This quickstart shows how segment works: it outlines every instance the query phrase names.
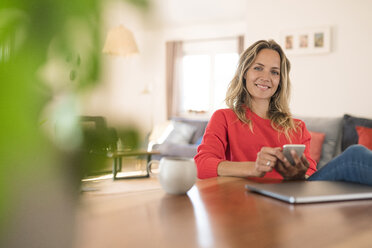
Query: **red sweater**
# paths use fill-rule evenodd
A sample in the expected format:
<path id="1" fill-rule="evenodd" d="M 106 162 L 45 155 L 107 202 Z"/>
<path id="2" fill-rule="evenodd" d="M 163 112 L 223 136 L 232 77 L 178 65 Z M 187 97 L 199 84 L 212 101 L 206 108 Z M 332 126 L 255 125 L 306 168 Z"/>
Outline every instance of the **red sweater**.
<path id="1" fill-rule="evenodd" d="M 218 177 L 217 168 L 219 163 L 223 161 L 256 161 L 257 155 L 263 146 L 270 147 L 281 147 L 286 144 L 305 144 L 306 148 L 304 153 L 310 164 L 309 168 L 306 174 L 310 176 L 316 171 L 316 162 L 311 158 L 309 149 L 311 137 L 303 121 L 297 119 L 293 120 L 299 125 L 303 132 L 298 132 L 291 136 L 292 142 L 287 139 L 284 134 L 276 131 L 271 125 L 271 121 L 260 117 L 247 108 L 247 118 L 252 121 L 253 129 L 253 133 L 248 125 L 242 123 L 231 109 L 221 109 L 216 111 L 212 116 L 207 126 L 202 142 L 198 148 L 198 152 L 194 159 L 196 163 L 198 172 L 198 177 L 202 179 L 212 177 Z M 282 177 L 275 169 L 265 174 L 264 178 L 275 178 L 282 179 Z"/>

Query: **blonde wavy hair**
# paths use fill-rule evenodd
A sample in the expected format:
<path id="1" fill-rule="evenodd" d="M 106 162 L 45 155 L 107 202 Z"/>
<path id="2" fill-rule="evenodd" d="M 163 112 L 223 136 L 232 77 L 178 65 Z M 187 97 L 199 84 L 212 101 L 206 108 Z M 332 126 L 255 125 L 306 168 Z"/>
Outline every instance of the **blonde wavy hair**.
<path id="1" fill-rule="evenodd" d="M 278 52 L 281 61 L 280 70 L 280 80 L 277 91 L 275 93 L 271 98 L 268 113 L 268 117 L 270 118 L 272 127 L 279 132 L 284 132 L 285 136 L 290 139 L 290 134 L 293 130 L 296 132 L 298 128 L 294 122 L 289 109 L 289 100 L 291 85 L 289 75 L 290 67 L 290 63 L 279 44 L 278 44 L 273 40 L 259 40 L 253 44 L 242 53 L 240 57 L 238 67 L 234 76 L 228 87 L 225 101 L 228 107 L 234 111 L 240 121 L 250 126 L 251 130 L 253 130 L 252 121 L 246 117 L 246 107 L 252 109 L 252 98 L 246 87 L 246 81 L 244 77 L 248 70 L 255 60 L 259 52 L 263 49 L 271 49 Z"/>

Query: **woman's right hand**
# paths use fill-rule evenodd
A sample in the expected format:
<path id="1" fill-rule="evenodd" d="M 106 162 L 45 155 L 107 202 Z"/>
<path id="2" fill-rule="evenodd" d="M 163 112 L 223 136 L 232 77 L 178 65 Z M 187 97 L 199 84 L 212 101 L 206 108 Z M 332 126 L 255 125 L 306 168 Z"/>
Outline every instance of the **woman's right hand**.
<path id="1" fill-rule="evenodd" d="M 256 176 L 258 177 L 262 177 L 268 172 L 272 171 L 275 166 L 276 166 L 277 162 L 277 155 L 279 151 L 280 153 L 281 148 L 279 147 L 274 148 L 270 147 L 262 147 L 260 151 L 257 154 L 257 158 L 255 162 L 255 166 Z"/>
<path id="2" fill-rule="evenodd" d="M 277 154 L 280 153 L 280 147 L 276 148 L 267 147 L 263 147 L 257 155 L 256 161 L 246 161 L 240 162 L 224 161 L 220 162 L 217 168 L 217 174 L 220 176 L 227 176 L 248 177 L 262 177 L 268 172 L 273 170 L 276 165 L 278 160 L 277 158 Z"/>

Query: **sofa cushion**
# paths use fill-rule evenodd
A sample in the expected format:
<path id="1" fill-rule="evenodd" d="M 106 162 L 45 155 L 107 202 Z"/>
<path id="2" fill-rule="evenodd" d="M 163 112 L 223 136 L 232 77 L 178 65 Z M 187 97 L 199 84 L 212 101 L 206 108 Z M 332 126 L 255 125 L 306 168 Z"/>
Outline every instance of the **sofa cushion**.
<path id="1" fill-rule="evenodd" d="M 358 139 L 358 144 L 362 145 L 366 147 L 371 150 L 372 150 L 372 128 L 369 128 L 361 126 L 356 126 L 356 130 L 358 134 L 359 138 Z"/>
<path id="2" fill-rule="evenodd" d="M 165 140 L 164 143 L 184 144 L 190 144 L 191 141 L 197 128 L 192 125 L 185 123 L 174 121 L 172 121 L 173 129 Z"/>
<path id="3" fill-rule="evenodd" d="M 365 127 L 372 128 L 372 119 L 361 118 L 352 116 L 347 114 L 345 114 L 343 118 L 343 126 L 342 147 L 342 151 L 343 151 L 349 146 L 354 144 L 358 144 L 358 135 L 356 130 L 356 126 L 361 126 Z"/>
<path id="4" fill-rule="evenodd" d="M 196 144 L 196 143 L 200 137 L 201 137 L 204 135 L 205 129 L 208 123 L 208 120 L 190 119 L 179 117 L 175 117 L 171 120 L 178 122 L 185 123 L 195 127 L 196 129 L 196 130 L 192 137 L 190 141 L 191 144 Z"/>
<path id="5" fill-rule="evenodd" d="M 317 168 L 319 169 L 329 162 L 333 157 L 340 153 L 340 145 L 342 130 L 342 117 L 297 117 L 304 121 L 308 130 L 314 132 L 325 133 L 325 138 L 323 143 L 322 152 L 319 163 L 318 162 Z"/>
<path id="6" fill-rule="evenodd" d="M 322 149 L 325 137 L 325 133 L 321 133 L 317 132 L 309 131 L 311 136 L 310 147 L 310 154 L 313 159 L 318 163 L 319 163 L 322 152 Z"/>
<path id="7" fill-rule="evenodd" d="M 198 146 L 197 142 L 203 135 L 208 122 L 208 120 L 202 120 L 188 119 L 180 117 L 175 117 L 170 121 L 168 121 L 167 125 L 164 125 L 163 132 L 158 132 L 160 138 L 149 141 L 148 150 L 156 150 L 160 151 L 161 155 L 157 156 L 155 154 L 154 158 L 159 159 L 164 156 L 190 157 L 194 157 L 196 155 Z M 151 138 L 154 135 L 150 135 Z"/>

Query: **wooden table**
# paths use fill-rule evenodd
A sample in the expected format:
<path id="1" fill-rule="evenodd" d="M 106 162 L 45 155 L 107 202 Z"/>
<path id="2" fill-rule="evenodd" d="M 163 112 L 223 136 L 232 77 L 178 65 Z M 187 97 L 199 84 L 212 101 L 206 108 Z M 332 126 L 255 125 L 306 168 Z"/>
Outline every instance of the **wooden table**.
<path id="1" fill-rule="evenodd" d="M 293 205 L 253 193 L 245 190 L 246 179 L 224 177 L 201 180 L 185 195 L 179 196 L 168 195 L 160 187 L 156 178 L 151 177 L 144 179 L 109 181 L 102 183 L 100 191 L 84 193 L 81 198 L 81 207 L 77 215 L 76 248 L 117 247 L 297 247 L 332 247 L 372 247 L 372 200 L 366 200 L 326 203 L 318 203 L 299 205 Z"/>

